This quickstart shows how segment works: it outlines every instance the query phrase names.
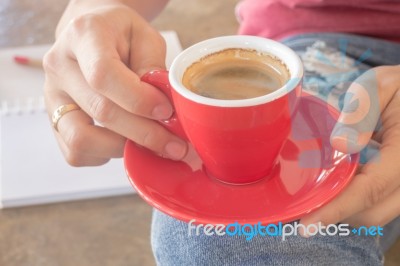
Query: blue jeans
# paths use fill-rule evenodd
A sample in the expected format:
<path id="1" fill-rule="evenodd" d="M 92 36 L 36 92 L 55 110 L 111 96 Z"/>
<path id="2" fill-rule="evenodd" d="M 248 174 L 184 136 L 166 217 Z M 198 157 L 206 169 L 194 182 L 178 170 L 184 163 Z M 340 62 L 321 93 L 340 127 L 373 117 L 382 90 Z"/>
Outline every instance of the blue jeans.
<path id="1" fill-rule="evenodd" d="M 266 236 L 255 236 L 252 240 L 248 241 L 245 236 L 208 236 L 203 233 L 199 235 L 188 235 L 188 224 L 173 218 L 154 209 L 153 215 L 151 241 L 154 254 L 157 264 L 162 266 L 193 265 L 332 265 L 358 265 L 362 266 L 383 265 L 383 252 L 393 244 L 400 235 L 400 216 L 384 227 L 382 237 L 350 235 L 346 236 L 324 236 L 318 235 L 308 238 L 297 236 L 290 236 L 284 242 L 280 237 Z M 374 66 L 383 65 L 400 64 L 400 45 L 375 39 L 351 35 L 335 34 L 306 34 L 289 38 L 282 41 L 301 55 L 303 60 L 336 61 L 335 57 L 345 55 L 348 65 L 327 63 L 340 68 L 345 68 L 341 76 L 346 75 L 346 80 L 350 81 L 367 69 Z M 312 62 L 305 67 L 306 73 L 304 87 L 323 98 L 333 91 L 339 96 L 347 86 L 337 85 L 337 77 L 331 72 L 324 74 L 320 67 L 313 68 Z M 312 86 L 317 83 L 325 86 L 318 86 L 317 90 Z M 310 59 L 310 54 L 316 56 Z M 329 67 L 330 72 L 333 67 Z"/>

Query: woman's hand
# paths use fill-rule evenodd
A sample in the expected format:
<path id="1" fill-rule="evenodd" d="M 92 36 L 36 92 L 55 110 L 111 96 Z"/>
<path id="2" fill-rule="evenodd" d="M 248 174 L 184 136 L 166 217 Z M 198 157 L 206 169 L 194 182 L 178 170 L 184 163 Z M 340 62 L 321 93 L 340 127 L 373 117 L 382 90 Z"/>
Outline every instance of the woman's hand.
<path id="1" fill-rule="evenodd" d="M 83 1 L 79 2 L 75 1 L 67 9 L 57 28 L 57 37 L 54 45 L 44 58 L 44 67 L 46 76 L 45 89 L 45 98 L 47 110 L 50 116 L 59 106 L 74 103 L 80 106 L 80 110 L 67 113 L 60 118 L 55 136 L 68 163 L 75 166 L 98 165 L 106 163 L 110 158 L 122 156 L 126 138 L 150 149 L 159 154 L 172 159 L 181 159 L 185 155 L 187 147 L 185 142 L 169 132 L 154 120 L 169 119 L 173 110 L 166 96 L 151 85 L 141 82 L 140 76 L 152 69 L 164 69 L 166 47 L 162 36 L 154 29 L 134 9 L 116 1 Z"/>
<path id="2" fill-rule="evenodd" d="M 383 226 L 400 215 L 400 66 L 383 66 L 369 70 L 353 82 L 346 94 L 344 107 L 338 122 L 331 136 L 331 143 L 337 150 L 348 153 L 358 152 L 368 145 L 369 150 L 362 155 L 369 157 L 367 163 L 362 166 L 349 185 L 339 196 L 323 207 L 302 218 L 300 222 L 305 225 L 320 223 L 327 225 L 342 222 L 347 223 L 353 226 L 367 226 L 378 225 Z"/>

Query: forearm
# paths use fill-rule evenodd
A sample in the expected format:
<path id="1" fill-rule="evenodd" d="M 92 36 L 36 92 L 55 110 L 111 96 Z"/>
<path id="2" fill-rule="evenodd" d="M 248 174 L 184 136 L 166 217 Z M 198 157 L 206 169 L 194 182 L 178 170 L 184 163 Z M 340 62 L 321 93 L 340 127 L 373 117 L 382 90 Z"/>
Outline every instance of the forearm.
<path id="1" fill-rule="evenodd" d="M 106 0 L 70 0 L 70 1 L 64 13 L 57 26 L 56 35 L 61 31 L 70 20 L 86 13 L 90 10 L 93 9 L 104 6 L 116 4 L 122 4 L 129 7 L 133 9 L 143 17 L 149 21 L 157 16 L 163 9 L 169 0 Z"/>

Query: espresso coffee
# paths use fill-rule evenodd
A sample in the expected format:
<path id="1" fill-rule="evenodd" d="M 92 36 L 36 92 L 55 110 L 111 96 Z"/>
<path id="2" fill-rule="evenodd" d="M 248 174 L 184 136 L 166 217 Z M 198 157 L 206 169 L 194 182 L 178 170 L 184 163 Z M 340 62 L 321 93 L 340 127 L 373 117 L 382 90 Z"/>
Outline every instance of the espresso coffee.
<path id="1" fill-rule="evenodd" d="M 231 48 L 205 56 L 187 68 L 184 74 L 182 82 L 185 87 L 193 92 L 202 96 L 216 99 L 233 100 L 254 98 L 268 94 L 280 88 L 289 80 L 290 76 L 289 70 L 283 62 L 277 58 L 271 55 L 251 50 L 236 48 Z"/>

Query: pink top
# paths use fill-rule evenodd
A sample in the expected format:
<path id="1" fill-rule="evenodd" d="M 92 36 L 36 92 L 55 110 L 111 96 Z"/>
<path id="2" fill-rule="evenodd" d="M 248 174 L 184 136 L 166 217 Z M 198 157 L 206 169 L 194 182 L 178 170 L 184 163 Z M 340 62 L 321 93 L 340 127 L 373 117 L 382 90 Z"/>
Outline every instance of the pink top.
<path id="1" fill-rule="evenodd" d="M 301 33 L 320 32 L 331 32 L 350 33 L 371 36 L 400 42 L 400 0 L 243 0 L 237 7 L 237 14 L 241 24 L 239 34 L 243 34 L 263 36 L 274 39 L 280 39 L 284 37 Z"/>

